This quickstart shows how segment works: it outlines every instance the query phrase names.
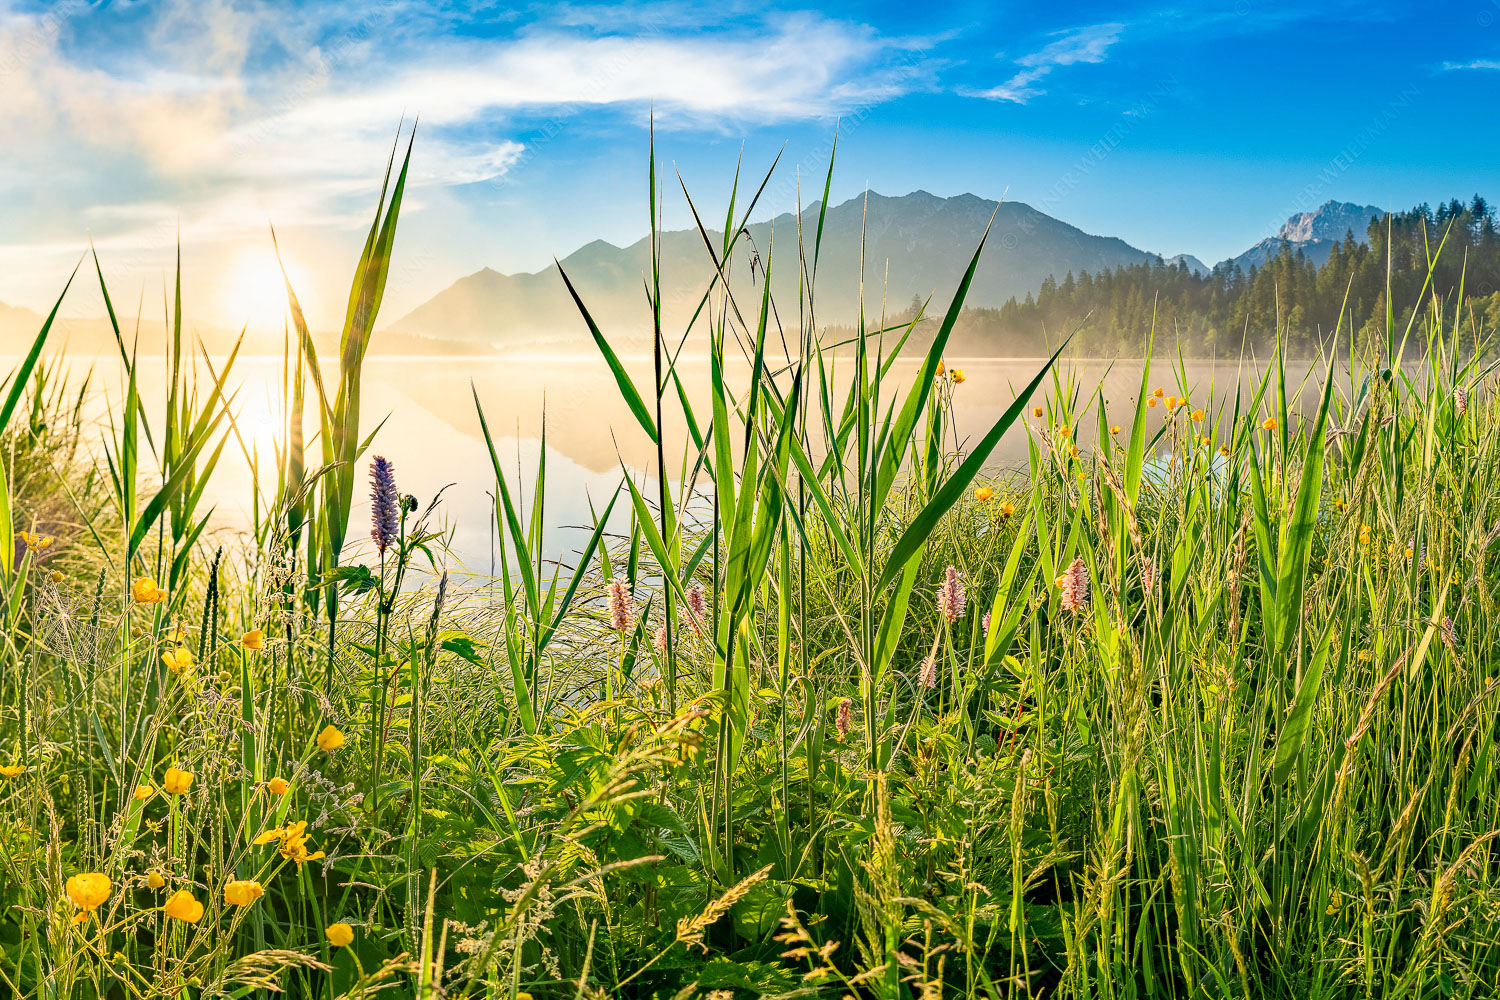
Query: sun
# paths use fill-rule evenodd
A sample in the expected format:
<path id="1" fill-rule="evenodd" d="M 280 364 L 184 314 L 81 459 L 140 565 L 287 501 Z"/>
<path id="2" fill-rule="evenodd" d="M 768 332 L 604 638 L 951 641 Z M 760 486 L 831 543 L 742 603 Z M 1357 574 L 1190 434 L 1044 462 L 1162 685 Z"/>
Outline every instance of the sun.
<path id="1" fill-rule="evenodd" d="M 241 249 L 225 271 L 219 297 L 223 325 L 234 327 L 247 326 L 252 332 L 279 333 L 290 320 L 288 300 L 281 267 L 271 247 Z M 283 257 L 282 262 L 304 308 L 307 285 L 304 272 L 296 262 Z"/>

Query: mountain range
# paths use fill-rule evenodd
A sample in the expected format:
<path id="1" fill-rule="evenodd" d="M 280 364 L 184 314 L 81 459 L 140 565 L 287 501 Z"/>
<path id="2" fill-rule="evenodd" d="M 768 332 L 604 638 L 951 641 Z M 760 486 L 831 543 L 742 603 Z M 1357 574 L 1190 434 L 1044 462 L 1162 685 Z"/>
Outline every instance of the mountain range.
<path id="1" fill-rule="evenodd" d="M 815 311 L 820 324 L 852 324 L 859 315 L 862 288 L 865 316 L 878 318 L 883 305 L 891 314 L 932 295 L 928 315 L 942 311 L 993 215 L 986 245 L 965 302 L 972 307 L 994 307 L 1036 291 L 1046 279 L 1157 260 L 1160 256 L 1113 237 L 1092 235 L 1019 202 L 998 203 L 967 194 L 946 198 L 919 191 L 895 198 L 872 193 L 828 208 L 817 267 Z M 558 272 L 565 272 L 608 337 L 644 341 L 651 320 L 642 282 L 650 268 L 650 239 L 644 238 L 624 248 L 596 240 L 543 271 L 507 275 L 487 268 L 464 278 L 392 324 L 391 329 L 422 339 L 458 341 L 479 348 L 560 347 L 587 344 L 587 332 Z M 818 227 L 820 206 L 813 204 L 799 218 L 789 213 L 748 227 L 749 242 L 727 270 L 740 313 L 753 322 L 760 288 L 750 278 L 769 256 L 773 298 L 779 310 L 796 309 L 799 271 L 795 257 L 799 230 L 809 246 Z M 1317 209 L 1291 216 L 1278 232 L 1223 265 L 1262 265 L 1285 244 L 1321 262 L 1349 230 L 1362 242 L 1370 216 L 1384 214 L 1374 207 L 1330 201 Z M 692 229 L 661 233 L 664 321 L 678 330 L 691 317 L 713 272 L 701 235 Z M 1204 274 L 1210 269 L 1191 254 L 1179 254 L 1162 260 Z M 722 246 L 722 233 L 709 231 L 711 243 Z"/>
<path id="2" fill-rule="evenodd" d="M 814 312 L 820 326 L 854 324 L 862 307 L 869 320 L 906 310 L 914 300 L 929 300 L 928 315 L 941 313 L 988 224 L 989 235 L 965 303 L 973 307 L 995 307 L 1037 291 L 1047 279 L 1161 260 L 1204 274 L 1210 269 L 1188 253 L 1165 258 L 1114 237 L 1093 235 L 1020 202 L 996 202 L 968 194 L 945 198 L 918 191 L 897 198 L 870 193 L 831 207 L 823 214 L 821 252 L 805 266 L 816 274 Z M 558 270 L 565 272 L 605 334 L 624 343 L 645 342 L 651 330 L 644 280 L 652 265 L 648 237 L 622 248 L 598 239 L 539 272 L 505 274 L 486 268 L 467 276 L 381 330 L 371 349 L 384 354 L 479 354 L 527 348 L 554 349 L 589 346 L 587 330 Z M 784 326 L 795 327 L 799 298 L 798 237 L 811 249 L 820 221 L 820 205 L 813 204 L 798 217 L 789 213 L 751 225 L 725 269 L 739 312 L 752 324 L 760 306 L 760 277 L 769 261 L 773 299 Z M 1292 215 L 1275 234 L 1221 265 L 1262 265 L 1285 244 L 1321 263 L 1348 231 L 1363 243 L 1369 219 L 1384 213 L 1375 207 L 1330 201 L 1315 210 Z M 667 328 L 681 330 L 699 308 L 715 267 L 696 229 L 660 233 L 663 313 Z M 115 348 L 106 321 L 102 319 L 60 319 L 57 335 L 78 351 L 110 353 Z M 0 340 L 34 336 L 42 318 L 32 310 L 0 304 Z M 192 328 L 216 353 L 233 342 L 234 331 L 199 324 Z M 161 342 L 164 332 L 142 330 L 143 345 Z M 712 246 L 722 247 L 722 232 L 708 231 Z"/>
<path id="3" fill-rule="evenodd" d="M 1288 244 L 1294 252 L 1300 250 L 1319 266 L 1326 262 L 1334 244 L 1341 243 L 1348 233 L 1352 233 L 1357 242 L 1365 243 L 1368 225 L 1372 218 L 1383 218 L 1387 213 L 1377 207 L 1329 200 L 1314 211 L 1292 214 L 1275 235 L 1262 240 L 1243 253 L 1224 262 L 1228 265 L 1236 265 L 1247 271 L 1252 265 L 1260 266 L 1280 252 L 1282 243 Z"/>

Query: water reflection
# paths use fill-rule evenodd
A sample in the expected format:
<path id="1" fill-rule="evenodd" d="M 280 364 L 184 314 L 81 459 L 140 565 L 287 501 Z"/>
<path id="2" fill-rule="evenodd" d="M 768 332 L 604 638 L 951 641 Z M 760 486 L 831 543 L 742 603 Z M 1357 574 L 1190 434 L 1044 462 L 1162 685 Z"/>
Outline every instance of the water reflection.
<path id="1" fill-rule="evenodd" d="M 561 557 L 584 542 L 587 529 L 628 471 L 654 497 L 656 450 L 626 405 L 607 366 L 598 356 L 536 356 L 504 358 L 371 357 L 367 362 L 362 400 L 362 434 L 384 421 L 370 450 L 394 461 L 399 487 L 425 503 L 445 486 L 440 520 L 451 536 L 452 569 L 487 575 L 496 561 L 492 492 L 494 477 L 475 411 L 474 394 L 483 404 L 514 497 L 529 509 L 545 431 L 547 554 Z M 276 487 L 276 449 L 284 424 L 281 357 L 242 357 L 231 377 L 240 440 L 228 445 L 207 494 L 220 524 L 237 530 L 251 523 L 253 466 L 259 466 L 260 510 Z M 1037 395 L 1073 399 L 1078 448 L 1091 451 L 1096 437 L 1095 392 L 1102 393 L 1107 425 L 1128 423 L 1141 382 L 1140 360 L 1069 362 Z M 1045 359 L 953 358 L 948 365 L 965 369 L 966 380 L 954 390 L 953 441 L 977 440 L 1000 417 Z M 1206 428 L 1233 415 L 1236 388 L 1246 400 L 1258 374 L 1250 364 L 1189 362 L 1179 371 L 1166 364 L 1155 365 L 1150 383 L 1209 410 Z M 673 390 L 666 404 L 666 462 L 672 481 L 695 459 Z M 704 359 L 682 359 L 678 367 L 701 425 L 708 421 L 708 366 Z M 113 386 L 120 361 L 105 358 L 96 370 L 95 416 L 118 410 L 123 393 Z M 1028 432 L 1018 426 L 1004 438 L 991 459 L 995 466 L 1025 468 Z M 153 420 L 159 420 L 163 388 L 151 381 L 161 371 L 160 360 L 142 358 L 142 400 Z M 367 500 L 357 495 L 346 559 L 358 559 L 367 546 Z M 624 359 L 643 396 L 650 396 L 652 373 L 649 357 Z M 1317 378 L 1305 364 L 1288 371 L 1289 385 L 1315 399 Z M 853 363 L 840 357 L 832 376 L 838 391 L 847 385 Z M 892 370 L 902 393 L 916 369 L 916 360 Z M 310 443 L 317 428 L 311 385 L 306 429 Z M 729 371 L 731 389 L 746 385 L 749 370 Z M 1026 426 L 1037 426 L 1028 409 L 1044 400 L 1027 400 Z M 317 465 L 316 445 L 309 443 L 308 467 Z M 1165 407 L 1150 410 L 1155 430 Z"/>

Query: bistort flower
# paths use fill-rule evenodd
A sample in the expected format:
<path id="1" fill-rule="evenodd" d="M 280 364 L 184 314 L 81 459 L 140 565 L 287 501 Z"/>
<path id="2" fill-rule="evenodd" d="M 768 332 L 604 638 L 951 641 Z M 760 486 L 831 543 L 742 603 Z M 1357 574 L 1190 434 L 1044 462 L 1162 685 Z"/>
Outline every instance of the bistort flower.
<path id="1" fill-rule="evenodd" d="M 1064 609 L 1070 612 L 1077 613 L 1086 609 L 1089 597 L 1089 586 L 1088 571 L 1081 557 L 1076 557 L 1064 572 L 1054 581 L 1061 592 L 1061 602 Z"/>
<path id="2" fill-rule="evenodd" d="M 622 633 L 630 631 L 634 624 L 634 608 L 630 582 L 616 576 L 610 580 L 606 587 L 607 611 L 613 628 Z"/>
<path id="3" fill-rule="evenodd" d="M 398 521 L 401 503 L 394 480 L 393 464 L 383 456 L 374 456 L 370 471 L 371 489 L 372 537 L 381 555 L 398 539 Z"/>
<path id="4" fill-rule="evenodd" d="M 953 624 L 964 615 L 966 608 L 966 591 L 955 567 L 951 565 L 945 569 L 945 579 L 937 589 L 937 604 L 939 612 L 949 624 Z"/>

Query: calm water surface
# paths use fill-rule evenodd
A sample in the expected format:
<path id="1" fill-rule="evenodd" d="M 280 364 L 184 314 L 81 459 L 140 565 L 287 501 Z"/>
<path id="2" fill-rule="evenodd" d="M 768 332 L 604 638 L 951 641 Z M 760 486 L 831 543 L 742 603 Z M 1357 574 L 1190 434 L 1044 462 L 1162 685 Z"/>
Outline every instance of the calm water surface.
<path id="1" fill-rule="evenodd" d="M 450 569 L 488 575 L 495 562 L 493 501 L 494 477 L 475 411 L 474 392 L 483 404 L 513 495 L 529 507 L 545 429 L 547 552 L 563 557 L 586 540 L 586 530 L 628 473 L 655 496 L 655 449 L 622 401 L 611 373 L 599 357 L 573 355 L 494 358 L 371 358 L 366 362 L 361 430 L 365 435 L 385 418 L 370 452 L 393 460 L 400 489 L 425 503 L 444 487 L 438 518 L 451 537 Z M 249 523 L 253 500 L 252 459 L 259 461 L 262 509 L 275 484 L 275 450 L 283 423 L 280 357 L 242 357 L 229 383 L 239 387 L 234 406 L 244 450 L 231 441 L 206 495 L 225 531 L 239 530 Z M 948 365 L 963 368 L 967 377 L 953 396 L 957 437 L 977 440 L 1000 416 L 1045 359 L 953 359 Z M 1086 405 L 1101 385 L 1111 423 L 1128 423 L 1141 375 L 1141 360 L 1070 362 L 1057 372 L 1062 389 Z M 1191 361 L 1186 368 L 1186 389 L 1195 406 L 1228 397 L 1230 413 L 1236 386 L 1247 388 L 1257 375 L 1246 365 Z M 117 359 L 99 358 L 95 370 L 91 417 L 102 418 L 123 399 Z M 674 416 L 676 396 L 668 396 L 666 427 L 668 477 L 675 481 L 687 456 L 685 428 Z M 162 359 L 141 358 L 142 396 L 154 425 L 160 422 Z M 998 467 L 1025 467 L 1027 433 L 1017 426 L 1004 438 L 991 460 Z M 351 520 L 349 560 L 366 554 L 368 505 L 360 494 Z M 690 395 L 709 381 L 706 361 L 693 359 L 678 363 Z M 649 358 L 626 358 L 641 393 L 649 396 L 651 369 Z M 1151 382 L 1179 395 L 1183 387 L 1168 365 L 1155 364 Z M 1079 427 L 1081 448 L 1092 444 L 1096 419 L 1091 408 Z M 916 369 L 916 360 L 893 371 L 903 390 Z M 708 405 L 700 390 L 693 402 L 701 423 L 706 422 Z M 841 358 L 834 379 L 843 386 L 850 364 Z M 730 373 L 731 389 L 744 386 L 748 371 Z M 1306 365 L 1287 373 L 1292 386 L 1303 381 Z M 308 435 L 317 430 L 310 400 Z M 316 449 L 310 444 L 308 465 L 316 465 Z M 109 431 L 102 422 L 95 444 Z M 1043 393 L 1055 392 L 1049 379 Z"/>

